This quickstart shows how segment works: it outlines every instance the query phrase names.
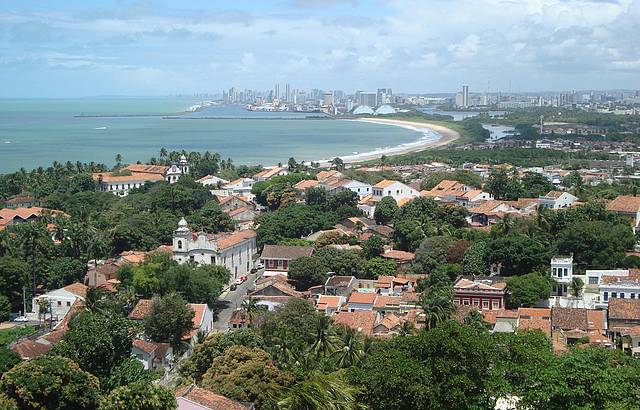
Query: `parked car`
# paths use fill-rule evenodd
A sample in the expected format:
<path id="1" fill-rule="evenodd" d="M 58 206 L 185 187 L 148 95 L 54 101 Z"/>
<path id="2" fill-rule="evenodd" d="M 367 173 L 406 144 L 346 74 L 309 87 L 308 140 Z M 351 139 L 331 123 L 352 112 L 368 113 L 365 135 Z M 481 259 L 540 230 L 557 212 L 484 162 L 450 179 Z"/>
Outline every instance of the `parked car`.
<path id="1" fill-rule="evenodd" d="M 257 272 L 259 270 L 255 267 L 250 270 L 250 271 L 252 274 Z"/>
<path id="2" fill-rule="evenodd" d="M 245 275 L 241 275 L 243 276 L 239 276 L 241 277 L 239 278 L 241 282 L 242 283 L 246 281 L 247 281 L 248 277 Z"/>
<path id="3" fill-rule="evenodd" d="M 24 316 L 19 316 L 12 320 L 15 322 L 27 322 L 30 320 L 28 319 Z"/>
<path id="4" fill-rule="evenodd" d="M 264 263 L 261 262 L 256 265 L 257 269 L 264 269 Z"/>
<path id="5" fill-rule="evenodd" d="M 237 285 L 235 283 L 231 285 L 230 288 L 231 291 L 235 291 L 237 289 Z"/>

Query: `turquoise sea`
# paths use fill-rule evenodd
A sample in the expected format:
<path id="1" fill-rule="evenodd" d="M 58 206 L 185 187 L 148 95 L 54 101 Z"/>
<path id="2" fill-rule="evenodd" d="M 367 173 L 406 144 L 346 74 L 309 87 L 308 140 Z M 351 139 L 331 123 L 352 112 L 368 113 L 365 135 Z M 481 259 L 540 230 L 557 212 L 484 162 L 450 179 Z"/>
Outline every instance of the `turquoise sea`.
<path id="1" fill-rule="evenodd" d="M 332 158 L 339 155 L 349 155 L 416 141 L 423 135 L 415 130 L 377 124 L 325 119 L 302 119 L 308 114 L 247 112 L 242 106 L 213 106 L 196 113 L 182 114 L 173 119 L 166 119 L 161 115 L 175 115 L 202 101 L 190 98 L 120 98 L 46 99 L 0 99 L 0 173 L 16 171 L 22 167 L 29 169 L 41 166 L 48 166 L 53 162 L 80 161 L 113 164 L 116 154 L 121 154 L 126 162 L 145 161 L 158 154 L 158 149 L 219 152 L 223 158 L 230 157 L 237 163 L 272 165 L 292 157 L 307 161 Z M 76 117 L 79 115 L 129 115 L 121 117 Z"/>

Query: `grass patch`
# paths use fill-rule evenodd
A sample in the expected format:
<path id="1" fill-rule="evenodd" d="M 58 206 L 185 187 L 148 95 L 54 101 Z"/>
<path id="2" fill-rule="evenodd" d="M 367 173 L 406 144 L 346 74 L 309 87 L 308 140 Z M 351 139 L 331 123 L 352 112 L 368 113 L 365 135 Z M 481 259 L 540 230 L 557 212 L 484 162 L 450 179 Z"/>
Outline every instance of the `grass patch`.
<path id="1" fill-rule="evenodd" d="M 0 347 L 6 346 L 18 339 L 22 337 L 27 336 L 35 332 L 35 327 L 31 326 L 17 326 L 10 329 L 6 329 L 0 330 Z"/>

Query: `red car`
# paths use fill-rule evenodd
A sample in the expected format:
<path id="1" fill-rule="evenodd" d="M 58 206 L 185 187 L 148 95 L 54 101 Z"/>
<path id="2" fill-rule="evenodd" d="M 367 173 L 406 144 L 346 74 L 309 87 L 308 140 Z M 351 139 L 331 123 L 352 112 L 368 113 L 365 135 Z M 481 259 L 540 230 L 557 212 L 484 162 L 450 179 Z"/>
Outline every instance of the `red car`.
<path id="1" fill-rule="evenodd" d="M 243 276 L 239 276 L 241 277 L 239 278 L 241 282 L 243 282 L 247 281 L 248 277 L 245 275 L 241 275 Z"/>

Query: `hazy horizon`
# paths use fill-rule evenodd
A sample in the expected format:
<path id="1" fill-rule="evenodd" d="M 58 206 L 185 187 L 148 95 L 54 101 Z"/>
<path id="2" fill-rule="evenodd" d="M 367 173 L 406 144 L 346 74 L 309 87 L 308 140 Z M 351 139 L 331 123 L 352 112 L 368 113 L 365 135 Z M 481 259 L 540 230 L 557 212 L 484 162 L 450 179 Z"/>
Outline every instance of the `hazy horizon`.
<path id="1" fill-rule="evenodd" d="M 272 89 L 275 82 L 291 84 L 291 89 L 339 89 L 348 92 L 388 87 L 399 93 L 431 94 L 456 92 L 466 83 L 472 92 L 534 92 L 538 90 L 640 90 L 640 46 L 632 40 L 640 37 L 640 0 L 546 0 L 524 1 L 501 0 L 423 1 L 310 0 L 248 1 L 147 1 L 103 0 L 91 2 L 72 0 L 59 4 L 25 1 L 4 1 L 0 6 L 0 98 L 52 98 L 216 94 L 231 86 L 261 90 Z"/>

